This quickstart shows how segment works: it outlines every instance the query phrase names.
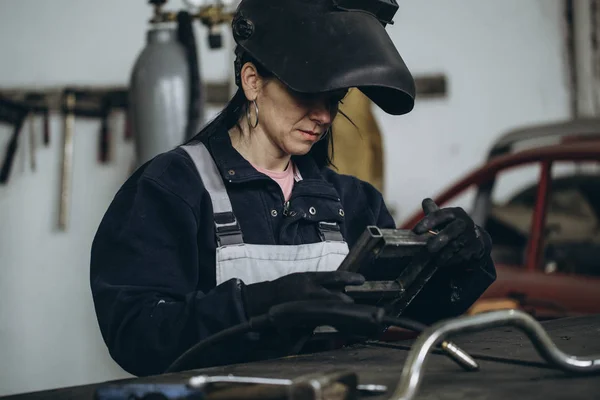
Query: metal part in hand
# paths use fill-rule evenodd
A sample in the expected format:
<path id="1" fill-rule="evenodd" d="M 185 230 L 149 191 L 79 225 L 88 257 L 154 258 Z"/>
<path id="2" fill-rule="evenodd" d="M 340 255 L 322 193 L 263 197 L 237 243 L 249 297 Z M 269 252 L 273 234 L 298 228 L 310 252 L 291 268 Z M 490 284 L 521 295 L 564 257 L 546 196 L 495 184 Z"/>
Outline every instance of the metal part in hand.
<path id="1" fill-rule="evenodd" d="M 433 347 L 448 336 L 460 333 L 469 333 L 502 326 L 513 326 L 525 332 L 540 355 L 550 364 L 565 371 L 573 373 L 600 373 L 600 355 L 587 357 L 578 357 L 566 354 L 557 348 L 540 323 L 526 313 L 516 310 L 504 310 L 462 317 L 436 323 L 422 333 L 412 347 L 404 366 L 399 384 L 391 398 L 395 400 L 409 400 L 414 399 L 421 381 L 426 361 Z"/>

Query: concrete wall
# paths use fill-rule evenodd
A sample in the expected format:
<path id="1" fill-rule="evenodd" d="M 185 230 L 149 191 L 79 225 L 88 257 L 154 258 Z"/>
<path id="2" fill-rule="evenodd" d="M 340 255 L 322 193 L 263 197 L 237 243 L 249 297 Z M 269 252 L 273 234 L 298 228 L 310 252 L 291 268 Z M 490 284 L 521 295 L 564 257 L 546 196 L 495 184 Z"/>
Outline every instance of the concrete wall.
<path id="1" fill-rule="evenodd" d="M 561 5 L 560 0 L 459 0 L 403 0 L 396 24 L 389 29 L 406 61 L 415 74 L 442 72 L 449 78 L 449 95 L 446 99 L 418 102 L 413 114 L 399 118 L 377 113 L 385 136 L 388 202 L 398 209 L 400 219 L 417 207 L 422 197 L 433 194 L 482 160 L 483 153 L 500 132 L 523 123 L 559 119 L 568 116 L 568 96 L 563 55 Z M 113 195 L 129 173 L 133 158 L 133 146 L 122 139 L 122 116 L 115 115 L 115 157 L 107 166 L 96 163 L 97 120 L 77 120 L 70 226 L 66 232 L 56 232 L 62 128 L 59 115 L 52 118 L 51 147 L 36 149 L 37 171 L 28 169 L 28 135 L 24 135 L 9 186 L 0 187 L 0 374 L 0 395 L 89 383 L 127 376 L 109 357 L 97 329 L 88 284 L 89 249 L 95 230 Z M 4 0 L 0 8 L 0 87 L 74 85 L 124 85 L 128 82 L 129 70 L 144 42 L 146 22 L 151 13 L 146 1 L 93 0 Z M 206 80 L 227 80 L 232 56 L 226 51 L 208 51 L 204 34 L 198 32 L 203 74 Z M 0 128 L 0 149 L 4 149 L 10 133 L 6 127 Z M 181 1 L 171 1 L 171 8 L 179 8 Z"/>
<path id="2" fill-rule="evenodd" d="M 412 113 L 400 118 L 377 112 L 385 137 L 387 201 L 396 208 L 398 222 L 419 208 L 422 198 L 433 195 L 448 186 L 470 169 L 482 162 L 492 141 L 506 130 L 524 124 L 567 118 L 569 114 L 569 91 L 563 43 L 562 1 L 532 1 L 429 0 L 403 2 L 396 23 L 388 29 L 410 69 L 418 73 L 445 73 L 449 82 L 449 94 L 446 99 L 418 101 Z M 511 185 L 524 182 L 536 175 L 518 176 L 509 178 Z M 464 206 L 470 205 L 470 196 L 457 202 Z"/>

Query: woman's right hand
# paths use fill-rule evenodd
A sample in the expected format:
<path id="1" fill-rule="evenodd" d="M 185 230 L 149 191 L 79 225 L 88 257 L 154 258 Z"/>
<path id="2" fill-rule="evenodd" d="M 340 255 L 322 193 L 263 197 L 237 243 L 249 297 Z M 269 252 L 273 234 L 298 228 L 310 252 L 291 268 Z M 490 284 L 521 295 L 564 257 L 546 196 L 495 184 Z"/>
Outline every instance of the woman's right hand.
<path id="1" fill-rule="evenodd" d="M 275 280 L 247 285 L 244 289 L 244 300 L 248 317 L 264 314 L 273 306 L 287 302 L 307 300 L 335 300 L 350 303 L 354 301 L 342 292 L 346 285 L 362 285 L 366 280 L 361 274 L 345 271 L 330 271 L 328 272 L 306 272 L 289 274 Z"/>

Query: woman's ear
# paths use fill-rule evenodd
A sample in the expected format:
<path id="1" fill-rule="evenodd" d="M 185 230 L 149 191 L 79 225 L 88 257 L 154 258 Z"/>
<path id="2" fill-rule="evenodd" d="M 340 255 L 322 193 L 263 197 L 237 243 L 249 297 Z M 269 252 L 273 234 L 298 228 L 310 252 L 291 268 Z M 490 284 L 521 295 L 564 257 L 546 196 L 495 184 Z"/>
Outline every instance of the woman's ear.
<path id="1" fill-rule="evenodd" d="M 260 88 L 262 83 L 262 79 L 258 73 L 256 66 L 250 62 L 246 62 L 242 67 L 240 73 L 241 85 L 247 99 L 250 101 L 256 100 Z"/>

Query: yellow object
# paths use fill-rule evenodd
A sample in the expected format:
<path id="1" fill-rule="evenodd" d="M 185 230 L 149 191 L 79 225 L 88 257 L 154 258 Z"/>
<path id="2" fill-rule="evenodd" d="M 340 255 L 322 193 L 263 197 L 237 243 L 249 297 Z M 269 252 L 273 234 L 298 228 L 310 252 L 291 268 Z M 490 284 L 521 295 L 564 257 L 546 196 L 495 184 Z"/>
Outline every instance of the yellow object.
<path id="1" fill-rule="evenodd" d="M 466 313 L 466 315 L 473 315 L 491 311 L 513 309 L 519 309 L 520 307 L 518 301 L 512 299 L 504 298 L 495 298 L 491 299 L 479 299 Z"/>
<path id="2" fill-rule="evenodd" d="M 334 151 L 333 162 L 338 173 L 354 176 L 371 184 L 382 193 L 384 192 L 384 158 L 381 132 L 372 111 L 372 102 L 360 90 L 353 88 L 348 93 L 338 109 L 351 119 L 354 125 L 339 112 L 335 119 L 332 126 L 334 142 Z"/>

